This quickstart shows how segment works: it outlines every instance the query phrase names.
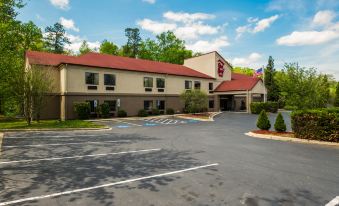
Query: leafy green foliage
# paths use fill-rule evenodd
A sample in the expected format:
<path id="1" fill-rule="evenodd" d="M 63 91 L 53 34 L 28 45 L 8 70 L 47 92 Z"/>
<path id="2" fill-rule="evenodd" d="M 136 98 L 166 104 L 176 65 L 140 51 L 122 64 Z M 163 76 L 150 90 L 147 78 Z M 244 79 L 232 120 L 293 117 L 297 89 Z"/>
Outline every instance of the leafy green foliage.
<path id="1" fill-rule="evenodd" d="M 305 139 L 309 139 L 335 142 L 339 142 L 339 108 L 334 108 L 330 109 L 305 110 L 294 111 L 291 115 L 292 129 L 295 134 L 295 137 Z"/>
<path id="2" fill-rule="evenodd" d="M 82 55 L 87 53 L 92 52 L 92 51 L 89 46 L 87 42 L 87 41 L 84 40 L 81 45 L 79 49 L 79 53 Z"/>
<path id="3" fill-rule="evenodd" d="M 166 110 L 166 114 L 171 115 L 173 115 L 175 113 L 174 109 L 170 108 L 167 108 Z"/>
<path id="4" fill-rule="evenodd" d="M 24 120 L 19 119 L 14 119 L 12 120 L 0 120 L 0 130 L 3 129 L 55 129 L 76 128 L 102 128 L 106 126 L 102 125 L 99 125 L 89 121 L 75 120 L 68 120 L 64 121 L 54 120 L 43 120 L 39 122 L 33 121 L 31 125 L 27 125 L 26 121 Z"/>
<path id="5" fill-rule="evenodd" d="M 106 40 L 104 40 L 101 44 L 99 50 L 99 52 L 103 54 L 118 55 L 119 51 L 119 47 L 112 42 L 110 42 Z"/>
<path id="6" fill-rule="evenodd" d="M 259 129 L 264 130 L 269 130 L 271 126 L 271 125 L 265 110 L 262 110 L 259 115 L 257 122 L 257 124 L 256 124 Z"/>
<path id="7" fill-rule="evenodd" d="M 232 70 L 232 72 L 236 73 L 243 74 L 250 76 L 253 76 L 254 70 L 250 68 L 246 67 L 233 67 Z"/>
<path id="8" fill-rule="evenodd" d="M 46 27 L 45 31 L 47 34 L 46 38 L 45 39 L 45 46 L 47 50 L 47 51 L 55 53 L 61 54 L 65 52 L 64 46 L 66 45 L 64 44 L 70 44 L 70 41 L 68 37 L 67 36 L 66 38 L 64 26 L 59 23 L 56 23 L 52 26 L 50 26 Z"/>
<path id="9" fill-rule="evenodd" d="M 127 112 L 125 110 L 119 109 L 118 112 L 118 117 L 127 117 Z"/>
<path id="10" fill-rule="evenodd" d="M 277 116 L 275 121 L 274 128 L 277 132 L 285 132 L 286 130 L 286 125 L 283 117 L 281 113 L 279 112 Z"/>
<path id="11" fill-rule="evenodd" d="M 265 70 L 264 77 L 264 83 L 266 87 L 267 91 L 267 100 L 270 101 L 278 101 L 279 97 L 279 93 L 278 88 L 275 82 L 274 76 L 275 76 L 274 60 L 271 55 L 270 57 L 269 55 L 268 63 Z"/>
<path id="12" fill-rule="evenodd" d="M 90 104 L 87 102 L 82 102 L 80 103 L 74 103 L 74 110 L 77 115 L 79 119 L 88 119 L 90 115 Z"/>
<path id="13" fill-rule="evenodd" d="M 184 102 L 185 106 L 184 111 L 188 113 L 196 113 L 203 112 L 207 110 L 208 102 L 208 95 L 204 92 L 200 90 L 188 90 L 181 93 L 180 97 Z"/>
<path id="14" fill-rule="evenodd" d="M 98 112 L 100 117 L 106 118 L 109 117 L 110 108 L 108 104 L 106 103 L 102 103 L 104 104 L 99 105 Z"/>
<path id="15" fill-rule="evenodd" d="M 253 114 L 258 114 L 263 110 L 267 111 L 268 112 L 276 113 L 278 110 L 278 103 L 276 102 L 252 102 L 250 106 L 251 112 Z"/>
<path id="16" fill-rule="evenodd" d="M 131 57 L 135 58 L 138 55 L 141 41 L 140 32 L 138 28 L 126 28 L 125 31 L 125 36 L 127 37 L 127 41 L 126 45 L 123 46 L 123 52 L 124 56 Z"/>
<path id="17" fill-rule="evenodd" d="M 148 112 L 144 109 L 142 109 L 138 111 L 138 116 L 141 117 L 147 117 L 148 116 Z"/>
<path id="18" fill-rule="evenodd" d="M 336 86 L 335 98 L 334 102 L 334 106 L 339 107 L 339 81 Z"/>
<path id="19" fill-rule="evenodd" d="M 160 113 L 159 109 L 156 108 L 152 108 L 152 112 L 151 110 L 152 115 L 159 115 Z"/>
<path id="20" fill-rule="evenodd" d="M 318 74 L 316 69 L 312 68 L 307 68 L 299 67 L 298 64 L 285 64 L 284 69 L 280 72 L 276 72 L 275 79 L 280 91 L 280 101 L 284 102 L 286 106 L 291 106 L 296 107 L 299 109 L 304 109 L 319 108 L 326 107 L 329 101 L 329 85 L 328 76 L 324 75 Z"/>

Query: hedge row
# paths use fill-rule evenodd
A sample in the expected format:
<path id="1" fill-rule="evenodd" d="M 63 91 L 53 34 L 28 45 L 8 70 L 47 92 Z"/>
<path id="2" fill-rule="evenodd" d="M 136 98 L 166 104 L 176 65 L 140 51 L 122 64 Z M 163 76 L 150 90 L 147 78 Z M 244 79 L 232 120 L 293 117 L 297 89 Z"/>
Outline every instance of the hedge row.
<path id="1" fill-rule="evenodd" d="M 292 128 L 297 138 L 317 140 L 335 142 L 339 142 L 339 108 L 335 108 L 331 109 L 320 109 L 316 110 L 296 111 L 292 112 L 291 118 Z"/>
<path id="2" fill-rule="evenodd" d="M 251 112 L 253 114 L 258 114 L 263 110 L 267 111 L 265 112 L 269 112 L 276 113 L 278 110 L 278 103 L 276 102 L 252 102 L 250 106 Z"/>

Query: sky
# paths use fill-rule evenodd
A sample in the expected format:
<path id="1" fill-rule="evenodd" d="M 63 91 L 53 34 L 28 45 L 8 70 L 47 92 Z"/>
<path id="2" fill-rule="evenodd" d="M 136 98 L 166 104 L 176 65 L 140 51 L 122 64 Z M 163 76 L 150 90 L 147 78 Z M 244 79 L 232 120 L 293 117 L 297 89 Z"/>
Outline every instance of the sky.
<path id="1" fill-rule="evenodd" d="M 218 0 L 26 0 L 26 6 L 20 10 L 19 19 L 24 22 L 31 20 L 44 31 L 44 28 L 58 22 L 65 26 L 67 35 L 72 43 L 68 48 L 76 52 L 84 39 L 92 49 L 97 48 L 104 39 L 111 41 L 120 46 L 126 43 L 126 38 L 123 30 L 128 27 L 136 27 L 140 29 L 141 37 L 154 39 L 157 34 L 170 30 L 174 32 L 178 38 L 185 40 L 186 47 L 196 52 L 206 53 L 212 51 L 218 51 L 221 55 L 235 66 L 249 67 L 257 69 L 267 64 L 268 57 L 272 56 L 275 61 L 276 68 L 281 69 L 285 63 L 298 62 L 299 66 L 318 68 L 319 72 L 333 75 L 339 81 L 339 0 Z"/>

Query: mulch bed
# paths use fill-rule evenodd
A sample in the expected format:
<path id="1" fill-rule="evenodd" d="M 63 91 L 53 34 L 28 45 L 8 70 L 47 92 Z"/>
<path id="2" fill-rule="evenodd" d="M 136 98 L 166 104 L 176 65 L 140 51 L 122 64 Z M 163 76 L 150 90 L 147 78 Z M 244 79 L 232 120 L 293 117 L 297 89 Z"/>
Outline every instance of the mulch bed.
<path id="1" fill-rule="evenodd" d="M 192 118 L 196 118 L 209 119 L 209 118 L 211 114 L 209 113 L 199 113 L 195 114 L 184 114 L 179 116 L 191 117 Z"/>
<path id="2" fill-rule="evenodd" d="M 292 132 L 279 132 L 275 131 L 259 130 L 253 130 L 255 131 L 251 131 L 254 133 L 268 135 L 280 136 L 287 137 L 292 137 L 292 138 L 294 137 L 294 133 Z"/>

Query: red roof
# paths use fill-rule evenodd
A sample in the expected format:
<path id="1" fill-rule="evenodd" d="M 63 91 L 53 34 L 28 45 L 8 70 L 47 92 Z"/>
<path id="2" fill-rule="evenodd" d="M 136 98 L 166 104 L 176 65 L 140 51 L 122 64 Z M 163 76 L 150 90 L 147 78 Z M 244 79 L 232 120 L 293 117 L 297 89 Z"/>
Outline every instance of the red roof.
<path id="1" fill-rule="evenodd" d="M 232 74 L 232 80 L 230 81 L 224 81 L 213 91 L 216 92 L 220 92 L 239 91 L 245 91 L 253 89 L 253 88 L 257 83 L 257 82 L 261 80 L 260 78 L 253 77 L 241 74 L 233 73 Z"/>
<path id="2" fill-rule="evenodd" d="M 194 77 L 210 79 L 214 79 L 214 78 L 205 74 L 199 72 L 190 68 L 180 65 L 154 61 L 138 59 L 104 54 L 93 53 L 89 53 L 79 56 L 69 56 L 65 55 L 48 53 L 44 52 L 30 51 L 26 51 L 26 57 L 30 64 L 37 64 L 44 65 L 57 66 L 61 64 L 71 64 L 87 66 L 96 67 L 109 68 L 123 70 L 144 72 L 173 75 Z"/>

